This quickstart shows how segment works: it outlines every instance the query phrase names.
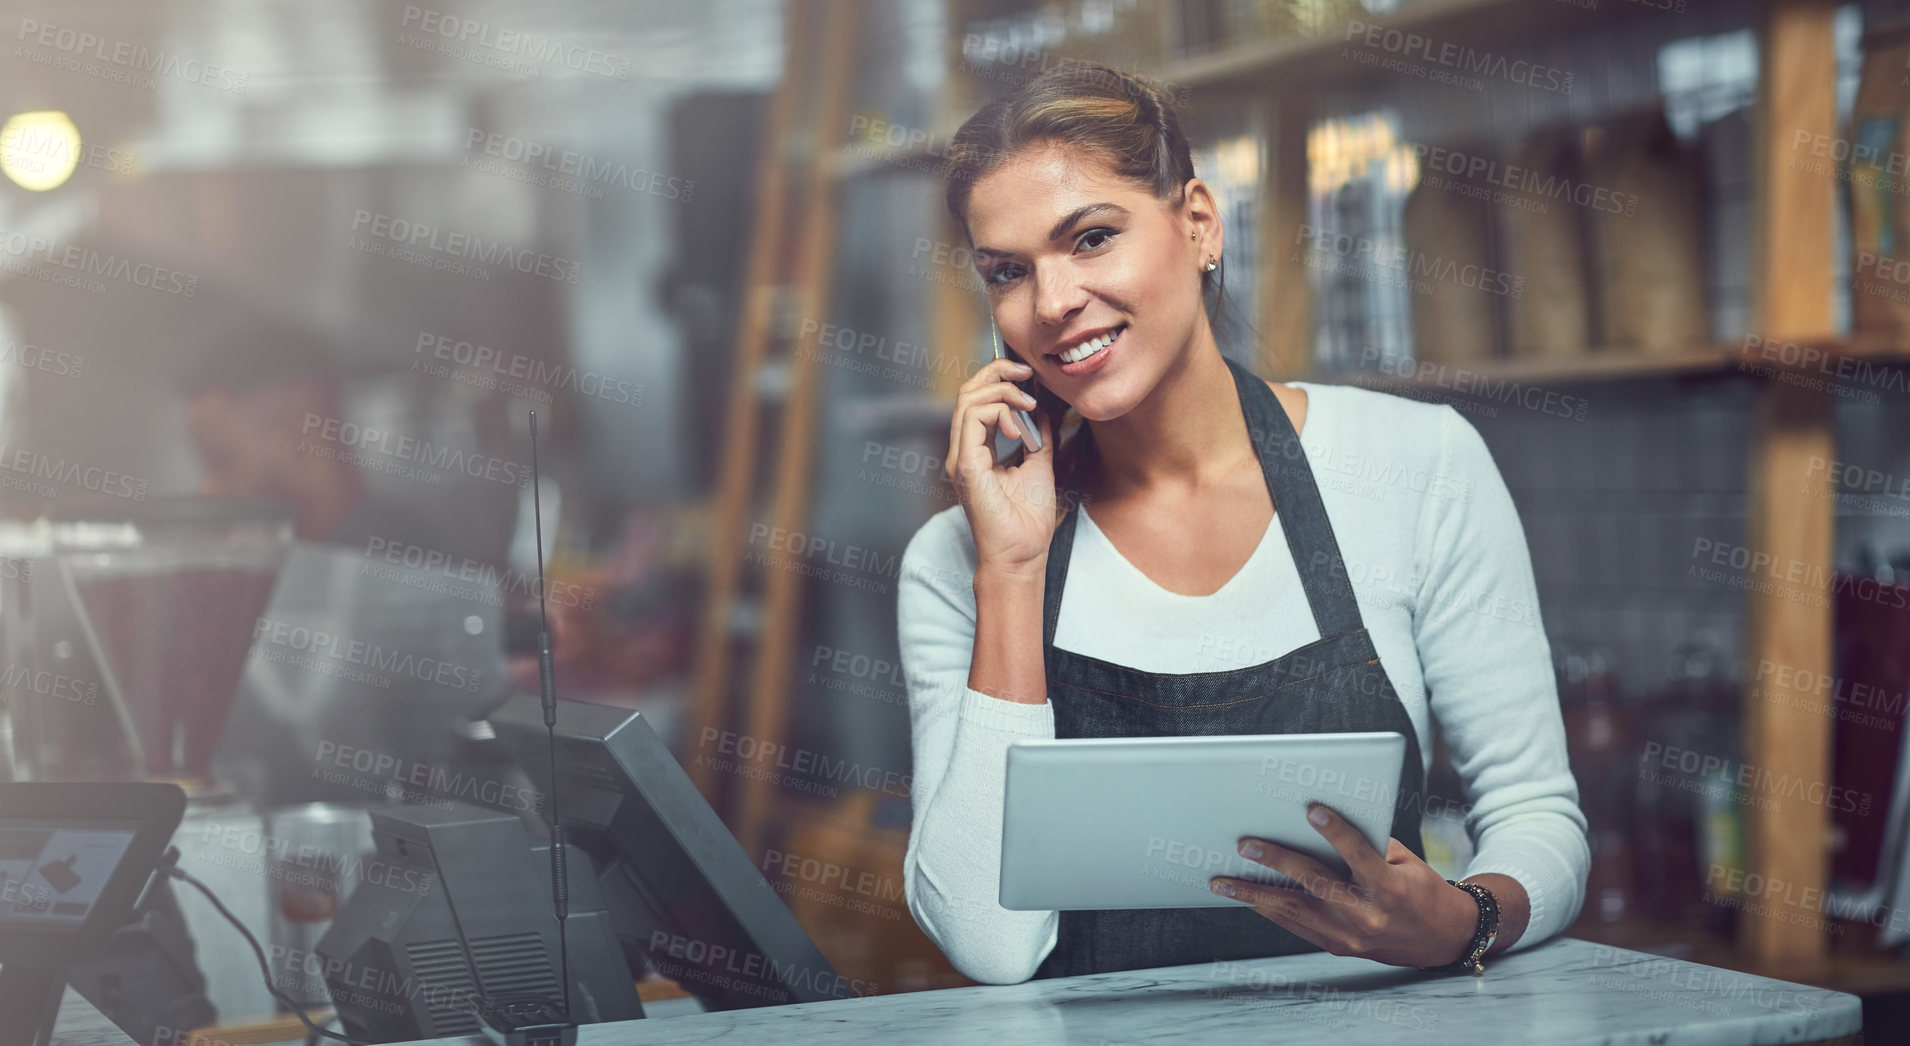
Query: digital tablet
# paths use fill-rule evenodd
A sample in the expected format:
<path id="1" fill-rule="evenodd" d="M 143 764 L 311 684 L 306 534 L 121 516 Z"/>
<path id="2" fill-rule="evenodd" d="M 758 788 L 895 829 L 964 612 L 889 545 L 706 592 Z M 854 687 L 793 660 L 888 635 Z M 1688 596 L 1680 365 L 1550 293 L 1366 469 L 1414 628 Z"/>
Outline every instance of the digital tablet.
<path id="1" fill-rule="evenodd" d="M 1018 741 L 1008 747 L 999 903 L 1009 910 L 1085 910 L 1232 906 L 1242 903 L 1210 892 L 1209 878 L 1223 874 L 1295 888 L 1294 880 L 1237 854 L 1239 838 L 1253 835 L 1308 854 L 1345 878 L 1348 866 L 1306 819 L 1306 803 L 1319 800 L 1340 812 L 1382 856 L 1387 850 L 1406 745 L 1398 732 L 1066 739 Z"/>

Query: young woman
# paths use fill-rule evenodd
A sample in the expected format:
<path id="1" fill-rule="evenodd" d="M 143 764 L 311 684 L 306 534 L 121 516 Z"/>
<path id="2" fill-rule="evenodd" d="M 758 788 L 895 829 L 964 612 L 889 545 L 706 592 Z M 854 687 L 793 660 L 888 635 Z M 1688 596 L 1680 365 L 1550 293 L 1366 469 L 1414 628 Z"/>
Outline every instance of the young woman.
<path id="1" fill-rule="evenodd" d="M 974 114 L 952 142 L 946 204 L 968 235 L 1002 341 L 1026 362 L 991 361 L 962 386 L 955 403 L 946 469 L 962 501 L 929 519 L 906 547 L 899 585 L 899 636 L 913 719 L 914 809 L 903 882 L 912 913 L 963 974 L 989 983 L 1317 950 L 1402 966 L 1451 968 L 1489 939 L 1496 954 L 1558 934 L 1580 910 L 1590 858 L 1526 545 L 1514 505 L 1480 436 L 1454 409 L 1354 387 L 1262 381 L 1220 354 L 1205 307 L 1226 238 L 1212 191 L 1195 176 L 1177 116 L 1148 85 L 1101 65 L 1052 72 Z M 1005 750 L 1021 738 L 1324 732 L 1396 729 L 1409 740 L 1389 848 L 1378 854 L 1327 806 L 1313 806 L 1313 823 L 1351 868 L 1350 879 L 1266 840 L 1241 840 L 1241 853 L 1302 882 L 1304 893 L 1215 876 L 1212 889 L 1241 903 L 1206 909 L 1022 913 L 998 906 Z M 1476 850 L 1461 888 L 1424 862 L 1420 815 L 1429 805 L 1464 809 Z M 1431 718 L 1443 728 L 1465 796 L 1426 796 Z M 1013 410 L 1036 410 L 1043 449 L 996 463 L 994 432 L 1020 437 Z M 1066 409 L 1084 420 L 1064 447 L 1055 444 Z M 1011 382 L 1038 380 L 1041 403 Z M 1493 902 L 1500 916 L 1496 940 L 1486 933 Z"/>

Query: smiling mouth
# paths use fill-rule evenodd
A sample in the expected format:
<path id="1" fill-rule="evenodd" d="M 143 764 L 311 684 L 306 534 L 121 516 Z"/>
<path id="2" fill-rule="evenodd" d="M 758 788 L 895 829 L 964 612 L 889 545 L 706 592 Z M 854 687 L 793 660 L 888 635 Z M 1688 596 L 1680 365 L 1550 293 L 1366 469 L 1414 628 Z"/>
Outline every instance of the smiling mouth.
<path id="1" fill-rule="evenodd" d="M 1121 324 L 1112 330 L 1097 337 L 1089 340 L 1064 352 L 1049 354 L 1066 364 L 1077 363 L 1091 358 L 1104 350 L 1124 332 L 1127 324 Z"/>

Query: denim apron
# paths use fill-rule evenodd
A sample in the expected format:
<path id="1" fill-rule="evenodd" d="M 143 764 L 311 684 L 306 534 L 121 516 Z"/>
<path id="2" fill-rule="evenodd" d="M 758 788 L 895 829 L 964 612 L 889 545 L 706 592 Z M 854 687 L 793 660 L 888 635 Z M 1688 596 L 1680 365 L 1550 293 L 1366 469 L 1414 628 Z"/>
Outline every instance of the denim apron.
<path id="1" fill-rule="evenodd" d="M 1363 622 L 1299 436 L 1273 392 L 1258 378 L 1228 358 L 1255 450 L 1298 572 L 1320 639 L 1268 662 L 1235 670 L 1179 674 L 1148 673 L 1053 646 L 1079 508 L 1071 503 L 1053 535 L 1046 570 L 1044 645 L 1047 690 L 1058 738 L 1397 731 L 1407 740 L 1391 834 L 1423 859 L 1420 818 L 1423 775 L 1421 751 L 1412 722 L 1385 673 Z M 1057 944 L 1034 974 L 1040 978 L 1291 954 L 1320 950 L 1242 903 L 1213 908 L 1060 911 Z M 1091 429 L 1082 428 L 1080 454 L 1092 454 Z"/>

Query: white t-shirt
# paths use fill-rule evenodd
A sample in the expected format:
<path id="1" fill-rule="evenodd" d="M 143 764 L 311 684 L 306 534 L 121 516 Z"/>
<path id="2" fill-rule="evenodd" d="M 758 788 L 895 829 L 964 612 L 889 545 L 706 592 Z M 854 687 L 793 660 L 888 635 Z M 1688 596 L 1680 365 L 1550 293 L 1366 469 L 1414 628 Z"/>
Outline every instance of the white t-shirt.
<path id="1" fill-rule="evenodd" d="M 1292 382 L 1309 394 L 1301 438 L 1369 635 L 1417 733 L 1428 770 L 1436 715 L 1466 794 L 1427 801 L 1462 810 L 1476 851 L 1461 878 L 1493 871 L 1516 879 L 1531 897 L 1532 919 L 1513 951 L 1543 941 L 1573 922 L 1584 900 L 1591 850 L 1566 747 L 1548 639 L 1542 629 L 1530 556 L 1513 501 L 1478 431 L 1454 409 L 1363 388 Z M 1006 746 L 1017 739 L 1054 737 L 1053 706 L 1013 703 L 967 688 L 977 618 L 972 583 L 977 557 L 966 516 L 958 504 L 927 519 L 905 549 L 898 584 L 899 647 L 910 698 L 913 737 L 912 828 L 904 864 L 905 899 L 918 922 L 962 974 L 983 983 L 1017 983 L 1031 977 L 1057 940 L 1058 912 L 1013 912 L 998 905 Z M 1084 510 L 1080 512 L 1054 639 L 1057 647 L 1149 672 L 1182 673 L 1238 669 L 1273 659 L 1319 638 L 1278 513 L 1243 569 L 1214 593 L 1194 597 L 1164 590 L 1122 556 Z"/>

